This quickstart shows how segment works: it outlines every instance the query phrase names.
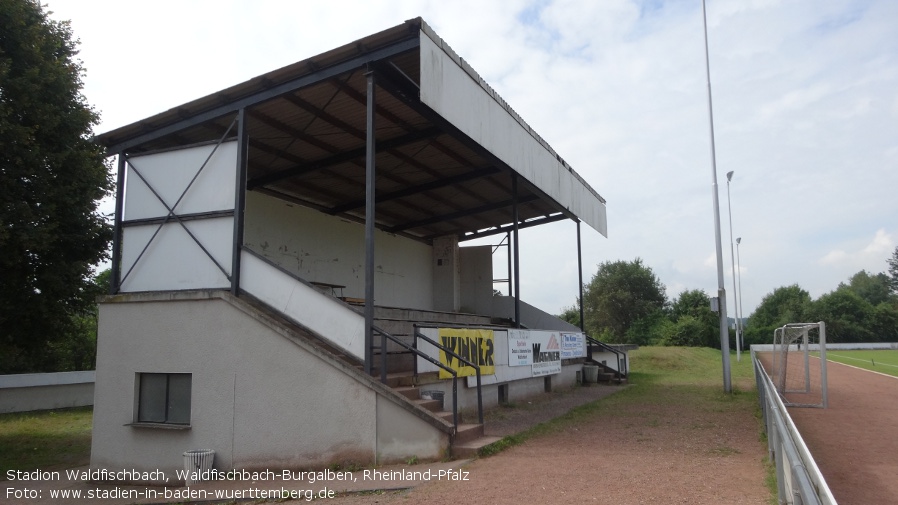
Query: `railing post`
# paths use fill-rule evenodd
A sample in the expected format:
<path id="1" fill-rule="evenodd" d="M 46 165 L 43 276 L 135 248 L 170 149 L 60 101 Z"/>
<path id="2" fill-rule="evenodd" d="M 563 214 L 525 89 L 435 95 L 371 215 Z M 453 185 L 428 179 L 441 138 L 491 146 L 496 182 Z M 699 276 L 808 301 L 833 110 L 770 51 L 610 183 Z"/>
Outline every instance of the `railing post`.
<path id="1" fill-rule="evenodd" d="M 386 385 L 387 381 L 387 340 L 386 333 L 380 330 L 381 339 L 380 356 L 381 354 L 380 365 L 380 372 L 381 382 Z"/>
<path id="2" fill-rule="evenodd" d="M 453 420 L 455 428 L 457 435 L 458 425 L 458 405 L 457 398 L 458 400 L 457 389 L 457 372 L 453 372 Z"/>
<path id="3" fill-rule="evenodd" d="M 477 385 L 478 416 L 478 420 L 479 424 L 484 424 L 483 411 L 482 396 L 481 377 L 481 373 L 479 365 L 476 369 Z"/>

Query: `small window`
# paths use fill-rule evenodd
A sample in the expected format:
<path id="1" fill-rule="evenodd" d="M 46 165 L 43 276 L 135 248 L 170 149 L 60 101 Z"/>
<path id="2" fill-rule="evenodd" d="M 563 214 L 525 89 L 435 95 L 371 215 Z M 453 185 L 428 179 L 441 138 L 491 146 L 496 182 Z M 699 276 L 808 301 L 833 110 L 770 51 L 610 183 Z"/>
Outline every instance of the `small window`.
<path id="1" fill-rule="evenodd" d="M 147 423 L 180 424 L 185 425 L 190 423 L 191 403 L 191 389 L 192 375 L 184 373 L 142 373 L 138 374 L 139 388 L 138 409 L 137 422 Z"/>

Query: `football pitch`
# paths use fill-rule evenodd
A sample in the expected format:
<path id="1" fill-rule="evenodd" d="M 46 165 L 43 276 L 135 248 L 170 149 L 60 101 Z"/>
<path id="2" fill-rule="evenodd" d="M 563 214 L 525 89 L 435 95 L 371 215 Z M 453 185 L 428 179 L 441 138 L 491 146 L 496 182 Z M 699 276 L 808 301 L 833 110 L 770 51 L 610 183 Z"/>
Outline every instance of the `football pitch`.
<path id="1" fill-rule="evenodd" d="M 898 350 L 838 350 L 834 349 L 826 351 L 826 356 L 828 360 L 846 364 L 898 377 Z"/>

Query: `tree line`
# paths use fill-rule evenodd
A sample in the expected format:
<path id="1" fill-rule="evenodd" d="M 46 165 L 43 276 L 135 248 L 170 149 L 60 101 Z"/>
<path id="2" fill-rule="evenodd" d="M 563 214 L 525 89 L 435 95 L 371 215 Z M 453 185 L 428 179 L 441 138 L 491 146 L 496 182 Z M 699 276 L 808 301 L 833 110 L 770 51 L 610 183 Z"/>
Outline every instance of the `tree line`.
<path id="1" fill-rule="evenodd" d="M 653 271 L 639 257 L 632 261 L 611 261 L 601 263 L 597 272 L 584 287 L 583 298 L 584 328 L 591 336 L 607 342 L 649 345 L 693 346 L 720 348 L 718 315 L 711 310 L 711 297 L 702 290 L 685 290 L 672 300 L 667 299 L 664 285 Z M 862 270 L 829 292 L 816 299 L 798 285 L 783 286 L 766 295 L 756 309 L 744 322 L 743 348 L 753 344 L 771 343 L 774 329 L 788 323 L 825 321 L 828 342 L 867 342 L 898 341 L 898 248 L 896 248 L 885 272 L 872 274 Z M 559 317 L 580 327 L 580 308 L 576 304 L 565 309 Z M 735 349 L 735 332 L 731 317 L 730 346 Z"/>

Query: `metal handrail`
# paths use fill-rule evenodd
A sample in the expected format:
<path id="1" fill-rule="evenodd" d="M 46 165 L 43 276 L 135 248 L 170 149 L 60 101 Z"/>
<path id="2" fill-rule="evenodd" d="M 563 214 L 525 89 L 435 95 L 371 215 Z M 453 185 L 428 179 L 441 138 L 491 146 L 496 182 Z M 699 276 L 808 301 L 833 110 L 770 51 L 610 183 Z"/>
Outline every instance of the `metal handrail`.
<path id="1" fill-rule="evenodd" d="M 768 436 L 768 452 L 776 467 L 779 500 L 783 503 L 799 503 L 803 505 L 835 505 L 836 501 L 812 457 L 797 432 L 798 440 L 793 439 L 793 431 L 794 427 L 772 381 L 753 350 L 752 352 L 753 365 L 766 432 Z M 792 495 L 788 497 L 785 479 L 785 472 L 789 472 Z"/>
<path id="2" fill-rule="evenodd" d="M 456 434 L 458 430 L 457 386 L 457 380 L 458 378 L 457 371 L 407 344 L 398 338 L 375 326 L 372 326 L 372 330 L 381 336 L 381 379 L 382 383 L 386 383 L 386 341 L 391 340 L 416 355 L 421 357 L 452 374 L 453 378 L 453 423 Z"/>
<path id="3" fill-rule="evenodd" d="M 481 371 L 480 366 L 459 355 L 447 347 L 420 333 L 419 328 L 439 328 L 432 325 L 418 325 L 414 325 L 414 333 L 413 346 L 417 352 L 417 339 L 421 338 L 443 352 L 457 359 L 462 363 L 475 369 L 476 375 L 477 392 L 478 414 L 478 423 L 484 424 L 482 396 L 482 388 Z M 415 362 L 415 373 L 417 376 L 417 362 Z M 455 395 L 455 385 L 453 385 L 454 393 Z M 454 403 L 457 398 L 454 397 Z"/>
<path id="4" fill-rule="evenodd" d="M 628 372 L 625 353 L 614 348 L 584 333 L 584 335 L 588 342 L 587 348 L 591 345 L 597 346 L 616 355 L 618 362 L 618 368 L 617 372 L 620 377 L 628 377 Z M 590 359 L 592 359 L 591 350 L 588 349 Z"/>

